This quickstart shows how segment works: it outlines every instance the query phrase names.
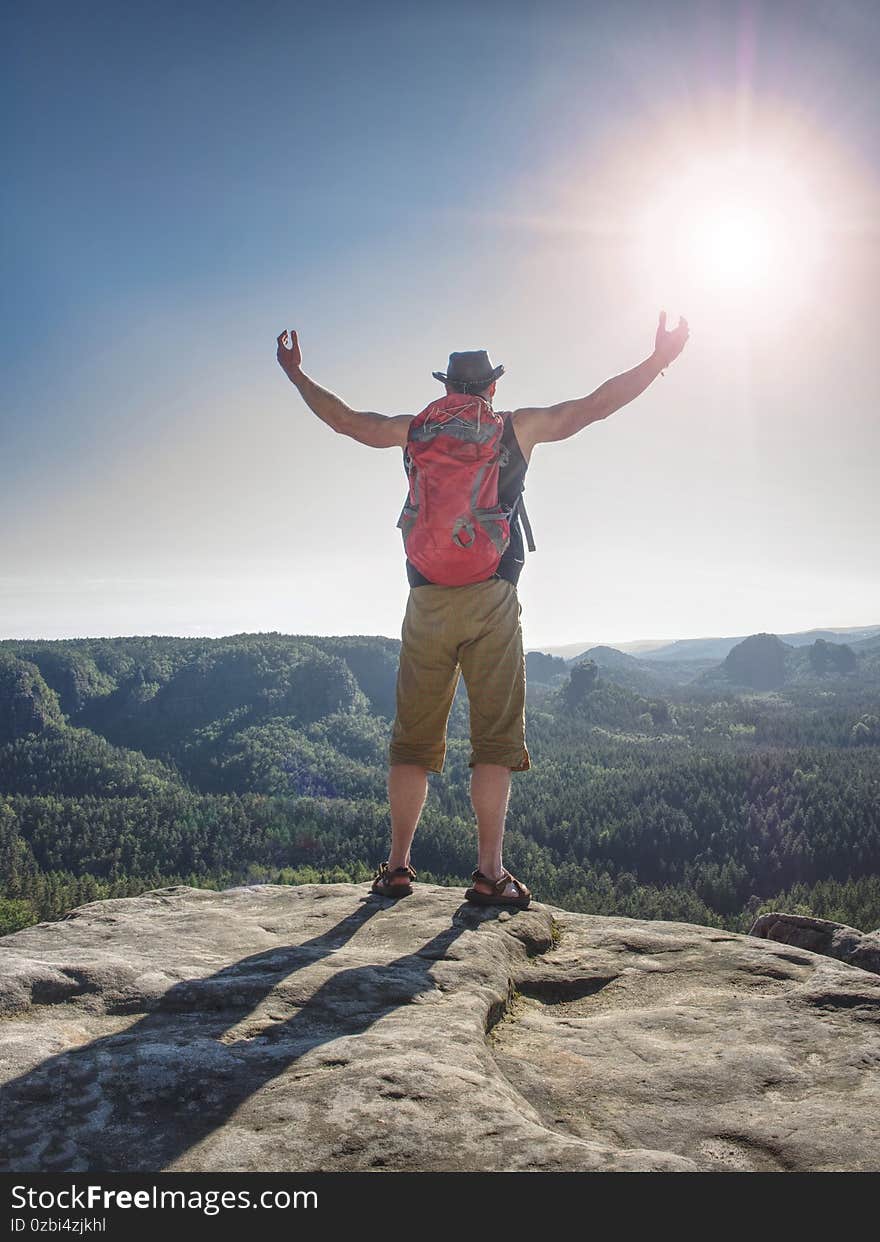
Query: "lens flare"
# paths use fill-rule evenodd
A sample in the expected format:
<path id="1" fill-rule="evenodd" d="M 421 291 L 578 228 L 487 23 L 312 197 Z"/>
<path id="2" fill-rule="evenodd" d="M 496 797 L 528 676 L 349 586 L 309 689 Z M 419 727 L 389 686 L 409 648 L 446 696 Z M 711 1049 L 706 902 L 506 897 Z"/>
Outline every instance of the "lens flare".
<path id="1" fill-rule="evenodd" d="M 721 287 L 738 287 L 758 284 L 772 269 L 778 240 L 775 236 L 775 222 L 768 211 L 750 203 L 721 204 L 696 221 L 688 244 L 693 260 L 703 271 L 707 280 Z"/>
<path id="2" fill-rule="evenodd" d="M 745 294 L 778 311 L 799 306 L 816 288 L 816 275 L 823 256 L 823 222 L 806 185 L 786 163 L 735 154 L 698 161 L 680 175 L 667 178 L 662 192 L 649 197 L 639 222 L 638 264 L 641 271 L 657 289 L 675 290 L 676 300 L 693 308 L 710 300 L 716 309 L 740 305 Z"/>

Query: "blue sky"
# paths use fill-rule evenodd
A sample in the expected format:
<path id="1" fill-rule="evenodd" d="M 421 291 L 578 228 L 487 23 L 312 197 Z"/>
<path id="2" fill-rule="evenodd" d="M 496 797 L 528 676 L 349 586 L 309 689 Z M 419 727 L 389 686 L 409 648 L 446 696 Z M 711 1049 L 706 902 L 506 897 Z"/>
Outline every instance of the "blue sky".
<path id="1" fill-rule="evenodd" d="M 397 518 L 406 488 L 399 450 L 373 451 L 333 433 L 310 412 L 275 362 L 275 338 L 284 326 L 298 329 L 307 373 L 358 409 L 415 413 L 443 391 L 431 375 L 455 349 L 486 348 L 505 368 L 495 408 L 543 405 L 585 394 L 651 353 L 659 309 L 688 316 L 692 336 L 682 357 L 635 402 L 569 440 L 534 449 L 525 494 L 537 546 L 519 579 L 526 645 L 684 637 L 879 623 L 876 344 L 880 11 L 869 3 L 540 4 L 238 4 L 9 6 L 3 18 L 0 90 L 4 123 L 0 444 L 0 637 L 262 632 L 399 634 L 407 590 Z M 732 255 L 724 233 L 697 250 L 687 240 L 730 191 L 714 163 L 733 146 L 759 158 L 738 182 L 774 220 L 769 249 L 787 257 L 741 278 L 755 254 Z"/>

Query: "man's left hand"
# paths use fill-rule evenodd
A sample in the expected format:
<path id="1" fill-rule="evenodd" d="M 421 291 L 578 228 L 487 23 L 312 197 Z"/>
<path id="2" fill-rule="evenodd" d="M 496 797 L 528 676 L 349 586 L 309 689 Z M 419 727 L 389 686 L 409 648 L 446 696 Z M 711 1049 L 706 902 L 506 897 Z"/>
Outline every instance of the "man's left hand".
<path id="1" fill-rule="evenodd" d="M 664 367 L 673 361 L 682 351 L 689 335 L 687 320 L 683 317 L 680 317 L 678 326 L 672 331 L 666 331 L 666 310 L 660 310 L 659 321 L 655 339 L 655 354 Z"/>

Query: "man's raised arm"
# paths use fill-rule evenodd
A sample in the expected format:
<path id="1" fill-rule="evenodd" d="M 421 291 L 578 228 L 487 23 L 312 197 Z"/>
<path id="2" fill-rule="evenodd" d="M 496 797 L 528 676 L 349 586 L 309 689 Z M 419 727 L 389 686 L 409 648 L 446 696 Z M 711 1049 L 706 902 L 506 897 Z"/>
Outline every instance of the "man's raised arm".
<path id="1" fill-rule="evenodd" d="M 517 431 L 522 440 L 527 440 L 532 444 L 562 440 L 571 437 L 591 423 L 603 419 L 640 395 L 664 368 L 680 354 L 689 335 L 687 320 L 680 318 L 677 329 L 668 332 L 665 327 L 666 312 L 661 310 L 653 353 L 637 366 L 606 381 L 592 393 L 585 397 L 562 402 L 550 407 L 540 408 L 528 408 L 516 411 Z"/>
<path id="2" fill-rule="evenodd" d="M 296 331 L 291 332 L 291 346 L 287 346 L 284 339 L 287 335 L 286 329 L 277 338 L 277 357 L 280 365 L 312 411 L 336 432 L 348 436 L 368 446 L 380 448 L 405 446 L 412 415 L 387 416 L 376 413 L 355 411 L 334 394 L 319 385 L 302 371 L 301 364 L 302 359 Z"/>

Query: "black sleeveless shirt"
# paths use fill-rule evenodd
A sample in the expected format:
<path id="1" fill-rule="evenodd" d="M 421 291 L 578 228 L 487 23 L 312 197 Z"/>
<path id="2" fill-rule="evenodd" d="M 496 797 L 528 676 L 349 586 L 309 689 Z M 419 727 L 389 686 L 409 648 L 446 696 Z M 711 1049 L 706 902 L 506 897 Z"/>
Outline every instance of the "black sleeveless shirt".
<path id="1" fill-rule="evenodd" d="M 499 466 L 499 502 L 506 507 L 511 507 L 524 490 L 524 479 L 528 466 L 515 435 L 511 414 L 507 413 L 505 418 L 501 444 L 501 460 Z M 502 556 L 494 577 L 507 579 L 516 585 L 524 564 L 524 545 L 518 510 L 511 522 L 510 543 Z M 422 575 L 407 558 L 406 570 L 410 587 L 434 584 Z"/>

